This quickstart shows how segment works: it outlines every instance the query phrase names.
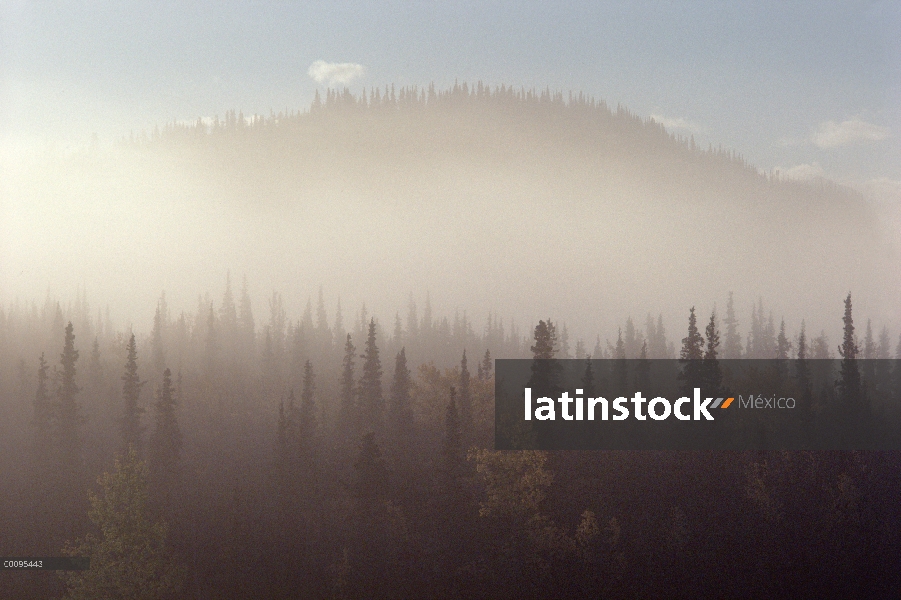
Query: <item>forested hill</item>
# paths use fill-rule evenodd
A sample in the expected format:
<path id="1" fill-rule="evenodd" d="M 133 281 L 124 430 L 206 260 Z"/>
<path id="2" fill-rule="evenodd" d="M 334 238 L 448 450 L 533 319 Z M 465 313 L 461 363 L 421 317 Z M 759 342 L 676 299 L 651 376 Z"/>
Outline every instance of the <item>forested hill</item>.
<path id="1" fill-rule="evenodd" d="M 327 90 L 323 98 L 318 91 L 307 111 L 285 110 L 264 115 L 248 115 L 232 110 L 221 116 L 200 118 L 192 122 L 173 122 L 129 138 L 129 145 L 146 148 L 203 148 L 202 157 L 238 161 L 246 166 L 279 168 L 303 160 L 334 159 L 339 151 L 345 159 L 368 157 L 386 161 L 393 158 L 418 164 L 436 159 L 472 162 L 539 159 L 546 166 L 566 169 L 636 167 L 642 176 L 670 178 L 675 174 L 698 183 L 699 175 L 708 184 L 731 190 L 742 187 L 767 196 L 801 194 L 835 202 L 860 202 L 857 192 L 822 178 L 808 183 L 781 177 L 778 171 L 763 173 L 733 150 L 696 144 L 693 136 L 678 135 L 651 118 L 643 118 L 620 105 L 613 109 L 602 100 L 578 94 L 499 86 L 492 89 L 480 82 L 476 85 L 460 84 L 439 92 L 432 84 L 428 88 L 387 86 L 355 94 L 348 89 Z"/>
<path id="2" fill-rule="evenodd" d="M 681 319 L 662 297 L 681 307 L 724 297 L 730 289 L 746 307 L 760 297 L 782 299 L 775 309 L 792 323 L 806 317 L 816 328 L 829 325 L 830 300 L 854 290 L 868 316 L 882 322 L 892 321 L 901 284 L 883 220 L 859 193 L 825 180 L 802 182 L 760 171 L 732 150 L 698 146 L 692 137 L 677 136 L 658 123 L 585 96 L 461 84 L 447 90 L 387 87 L 355 95 L 346 89 L 318 95 L 308 110 L 251 116 L 233 112 L 189 124 L 175 123 L 125 142 L 142 161 L 162 161 L 155 179 L 170 178 L 178 195 L 186 182 L 221 205 L 261 210 L 296 228 L 291 234 L 325 254 L 335 256 L 334 239 L 365 246 L 377 264 L 395 264 L 400 256 L 420 258 L 402 277 L 376 269 L 352 276 L 383 289 L 431 289 L 437 297 L 476 313 L 496 310 L 527 322 L 554 313 L 591 337 L 598 331 L 615 331 L 616 323 L 599 316 L 593 306 L 603 306 L 606 314 L 658 314 Z M 451 272 L 468 282 L 462 289 L 485 292 L 461 295 L 458 281 L 436 288 L 436 274 Z M 341 289 L 324 271 L 309 283 Z M 348 275 L 356 259 L 347 254 L 340 272 Z M 502 293 L 492 289 L 500 279 L 515 282 Z M 374 227 L 391 232 L 390 241 L 369 232 Z M 583 247 L 576 253 L 565 243 L 576 241 Z"/>

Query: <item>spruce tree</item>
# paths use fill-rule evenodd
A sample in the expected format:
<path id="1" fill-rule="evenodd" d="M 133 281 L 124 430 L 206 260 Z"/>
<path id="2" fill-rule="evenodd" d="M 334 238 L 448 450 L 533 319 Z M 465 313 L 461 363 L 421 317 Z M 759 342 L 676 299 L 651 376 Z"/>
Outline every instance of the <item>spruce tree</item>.
<path id="1" fill-rule="evenodd" d="M 286 405 L 284 400 L 279 403 L 279 410 L 277 432 L 276 465 L 277 483 L 281 509 L 290 512 L 296 503 L 300 477 L 300 452 L 299 411 L 296 405 L 293 388 L 289 394 Z"/>
<path id="2" fill-rule="evenodd" d="M 307 360 L 304 367 L 303 383 L 298 418 L 298 433 L 300 448 L 300 454 L 302 462 L 302 468 L 309 470 L 315 465 L 316 456 L 318 445 L 318 426 L 314 401 L 315 383 L 315 378 L 311 362 Z"/>
<path id="3" fill-rule="evenodd" d="M 447 406 L 445 418 L 445 436 L 442 450 L 443 460 L 443 475 L 445 492 L 450 496 L 459 495 L 459 482 L 463 469 L 463 434 L 460 416 L 457 408 L 455 387 L 450 387 L 450 400 Z"/>
<path id="4" fill-rule="evenodd" d="M 320 285 L 318 296 L 317 306 L 316 339 L 318 348 L 320 352 L 328 352 L 332 347 L 332 334 L 329 328 L 327 320 L 327 311 L 326 311 L 322 287 Z"/>
<path id="5" fill-rule="evenodd" d="M 384 402 L 381 379 L 382 373 L 379 352 L 376 342 L 376 325 L 373 317 L 370 322 L 363 358 L 363 371 L 360 381 L 360 414 L 362 426 L 377 433 L 382 431 L 384 413 Z"/>
<path id="6" fill-rule="evenodd" d="M 692 394 L 695 387 L 700 387 L 703 383 L 703 375 L 704 339 L 699 332 L 694 307 L 691 307 L 689 319 L 688 334 L 682 341 L 682 347 L 679 359 L 682 364 L 682 369 L 678 377 L 683 383 L 682 391 L 688 395 Z"/>
<path id="7" fill-rule="evenodd" d="M 238 326 L 238 313 L 231 286 L 230 271 L 227 271 L 226 284 L 222 302 L 219 313 L 219 321 L 225 342 L 230 343 L 235 335 L 236 337 Z"/>
<path id="8" fill-rule="evenodd" d="M 636 366 L 636 379 L 637 389 L 646 391 L 649 390 L 651 365 L 648 354 L 648 347 L 647 340 L 643 340 Z"/>
<path id="9" fill-rule="evenodd" d="M 654 358 L 667 358 L 672 357 L 673 354 L 667 345 L 666 332 L 662 319 L 662 314 L 658 314 L 657 324 L 655 334 L 656 332 L 656 348 L 651 355 Z"/>
<path id="10" fill-rule="evenodd" d="M 874 390 L 876 383 L 876 367 L 877 345 L 873 334 L 871 320 L 868 318 L 863 344 L 860 350 L 862 360 L 860 366 L 862 381 L 862 385 L 872 391 Z"/>
<path id="11" fill-rule="evenodd" d="M 481 369 L 484 379 L 490 379 L 492 375 L 493 367 L 493 363 L 491 357 L 490 350 L 487 348 L 485 354 L 481 363 Z"/>
<path id="12" fill-rule="evenodd" d="M 139 406 L 139 397 L 141 389 L 146 382 L 140 381 L 138 373 L 137 357 L 135 335 L 132 333 L 126 348 L 127 355 L 124 373 L 122 377 L 123 385 L 123 415 L 121 423 L 122 447 L 126 451 L 132 445 L 140 459 L 143 455 L 143 445 L 142 436 L 143 428 L 140 423 L 140 416 L 145 410 Z"/>
<path id="13" fill-rule="evenodd" d="M 626 350 L 626 346 L 623 339 L 621 327 L 618 331 L 618 337 L 614 352 L 613 379 L 616 386 L 617 393 L 622 394 L 627 394 L 628 378 L 628 366 Z"/>
<path id="14" fill-rule="evenodd" d="M 213 304 L 210 302 L 206 328 L 205 353 L 205 364 L 207 378 L 212 378 L 216 372 L 216 365 L 219 343 L 218 339 L 217 324 Z"/>
<path id="15" fill-rule="evenodd" d="M 45 359 L 44 353 L 39 357 L 38 382 L 33 405 L 34 448 L 37 471 L 45 476 L 52 454 L 52 432 L 53 406 L 48 387 L 49 377 L 48 373 L 49 367 Z"/>
<path id="16" fill-rule="evenodd" d="M 390 433 L 392 446 L 402 454 L 402 449 L 408 447 L 410 443 L 412 421 L 413 417 L 410 394 L 411 376 L 408 366 L 404 347 L 396 356 L 394 375 L 391 387 L 391 402 L 389 408 Z"/>
<path id="17" fill-rule="evenodd" d="M 351 547 L 350 564 L 354 579 L 354 597 L 383 598 L 392 585 L 389 560 L 386 553 L 388 530 L 386 503 L 388 492 L 388 471 L 373 432 L 368 432 L 363 437 L 354 465 L 356 476 L 351 489 L 354 501 L 353 526 L 355 542 Z"/>
<path id="18" fill-rule="evenodd" d="M 776 354 L 775 358 L 781 360 L 787 360 L 789 357 L 789 353 L 791 349 L 791 343 L 788 341 L 785 330 L 785 322 L 783 318 L 781 322 L 776 344 Z"/>
<path id="19" fill-rule="evenodd" d="M 715 397 L 722 393 L 722 373 L 718 359 L 718 350 L 720 343 L 720 338 L 716 320 L 716 314 L 715 309 L 711 314 L 710 320 L 705 330 L 706 338 L 706 348 L 703 359 L 703 382 L 702 389 L 703 393 L 712 395 Z"/>
<path id="20" fill-rule="evenodd" d="M 559 367 L 554 359 L 556 352 L 556 340 L 555 327 L 549 318 L 547 322 L 540 320 L 534 331 L 534 344 L 530 347 L 533 357 L 531 368 L 531 374 L 528 386 L 532 388 L 534 393 L 553 396 L 559 377 Z"/>
<path id="21" fill-rule="evenodd" d="M 785 321 L 782 319 L 778 336 L 775 343 L 774 382 L 778 390 L 788 376 L 788 361 L 791 344 L 788 340 L 785 330 Z"/>
<path id="22" fill-rule="evenodd" d="M 161 300 L 158 304 L 155 312 L 153 329 L 151 334 L 153 365 L 156 373 L 160 374 L 165 367 L 165 352 L 164 347 L 163 332 L 165 324 L 165 318 L 162 312 Z"/>
<path id="23" fill-rule="evenodd" d="M 723 347 L 722 358 L 727 359 L 737 359 L 741 358 L 741 338 L 737 330 L 738 322 L 735 315 L 734 308 L 733 293 L 729 291 L 729 296 L 726 309 L 726 316 L 723 322 L 726 328 Z"/>
<path id="24" fill-rule="evenodd" d="M 53 407 L 51 424 L 53 428 L 54 447 L 57 466 L 66 481 L 76 481 L 80 469 L 82 444 L 80 426 L 83 420 L 76 397 L 80 389 L 76 384 L 76 364 L 80 352 L 74 346 L 75 338 L 72 324 L 70 321 L 65 329 L 64 347 L 60 357 L 61 369 L 58 374 L 58 383 L 56 401 Z"/>
<path id="25" fill-rule="evenodd" d="M 585 370 L 581 382 L 584 396 L 589 397 L 594 395 L 595 381 L 595 377 L 592 366 L 592 360 L 591 356 L 585 357 Z"/>
<path id="26" fill-rule="evenodd" d="M 843 321 L 843 344 L 837 348 L 841 357 L 840 377 L 836 384 L 839 395 L 839 399 L 845 409 L 853 411 L 859 404 L 861 400 L 861 379 L 857 359 L 859 351 L 854 334 L 851 296 L 850 291 L 844 302 L 845 306 Z"/>
<path id="27" fill-rule="evenodd" d="M 623 339 L 625 358 L 630 359 L 637 358 L 640 350 L 639 340 L 640 336 L 637 332 L 632 318 L 628 316 L 625 327 L 625 335 Z"/>
<path id="28" fill-rule="evenodd" d="M 807 343 L 806 330 L 806 325 L 803 319 L 797 343 L 797 355 L 795 363 L 795 377 L 798 387 L 801 391 L 801 409 L 808 415 L 810 414 L 812 399 L 812 389 L 810 369 L 808 362 L 809 354 Z"/>
<path id="29" fill-rule="evenodd" d="M 150 438 L 149 451 L 149 469 L 154 491 L 164 505 L 169 505 L 172 496 L 176 491 L 180 482 L 182 438 L 176 415 L 177 401 L 172 383 L 170 368 L 166 368 L 163 374 L 163 380 L 157 391 L 157 400 L 155 404 L 155 428 Z"/>
<path id="30" fill-rule="evenodd" d="M 96 336 L 92 346 L 91 357 L 89 367 L 89 380 L 92 391 L 96 394 L 99 393 L 103 377 L 103 365 L 101 359 L 101 355 L 99 343 L 99 340 Z"/>
<path id="31" fill-rule="evenodd" d="M 339 440 L 346 441 L 354 437 L 357 430 L 358 421 L 357 408 L 355 400 L 356 391 L 354 377 L 354 363 L 356 348 L 352 342 L 351 334 L 347 333 L 346 338 L 341 380 L 337 425 Z"/>
<path id="32" fill-rule="evenodd" d="M 459 381 L 459 407 L 460 425 L 463 437 L 464 443 L 468 443 L 470 437 L 472 433 L 473 421 L 472 393 L 471 389 L 470 374 L 468 370 L 466 352 L 464 349 L 461 361 L 461 369 Z"/>
<path id="33" fill-rule="evenodd" d="M 238 320 L 238 327 L 240 332 L 241 342 L 241 350 L 245 356 L 251 356 L 254 354 L 255 332 L 255 325 L 246 275 L 243 277 L 242 288 Z"/>
<path id="34" fill-rule="evenodd" d="M 49 378 L 48 373 L 49 367 L 42 352 L 39 361 L 38 382 L 33 405 L 33 432 L 32 461 L 30 473 L 28 500 L 27 504 L 30 510 L 30 528 L 33 539 L 42 545 L 34 547 L 43 551 L 56 550 L 47 546 L 54 524 L 47 519 L 48 515 L 55 516 L 58 509 L 54 501 L 58 490 L 54 488 L 57 483 L 54 470 L 54 445 L 52 425 L 53 413 L 53 406 L 48 387 Z"/>

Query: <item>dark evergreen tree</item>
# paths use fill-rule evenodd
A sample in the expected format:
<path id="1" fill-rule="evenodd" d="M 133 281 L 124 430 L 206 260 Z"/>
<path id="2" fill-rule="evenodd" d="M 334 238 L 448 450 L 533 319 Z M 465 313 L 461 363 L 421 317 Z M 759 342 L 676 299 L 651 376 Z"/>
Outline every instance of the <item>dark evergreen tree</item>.
<path id="1" fill-rule="evenodd" d="M 482 374 L 485 379 L 490 379 L 492 375 L 493 369 L 493 363 L 491 357 L 490 350 L 486 349 L 486 351 L 480 366 Z"/>
<path id="2" fill-rule="evenodd" d="M 237 328 L 238 315 L 231 284 L 230 271 L 227 271 L 225 289 L 222 303 L 220 310 L 219 321 L 224 331 L 229 331 Z"/>
<path id="3" fill-rule="evenodd" d="M 300 453 L 301 443 L 299 423 L 300 419 L 298 407 L 296 406 L 293 388 L 289 394 L 286 405 L 284 400 L 280 401 L 277 428 L 276 467 L 277 486 L 280 508 L 286 514 L 294 512 L 296 508 L 298 497 L 300 474 Z"/>
<path id="4" fill-rule="evenodd" d="M 628 380 L 628 366 L 626 350 L 626 346 L 624 342 L 621 329 L 619 329 L 617 342 L 613 352 L 614 363 L 613 366 L 613 382 L 616 387 L 617 394 L 627 394 Z"/>
<path id="5" fill-rule="evenodd" d="M 411 381 L 411 375 L 407 365 L 405 347 L 396 356 L 394 375 L 391 387 L 391 393 L 389 411 L 389 427 L 391 446 L 401 455 L 406 454 L 405 450 L 411 443 L 413 416 L 410 393 Z"/>
<path id="6" fill-rule="evenodd" d="M 775 348 L 774 377 L 774 383 L 777 389 L 781 391 L 781 387 L 788 377 L 789 371 L 788 359 L 791 348 L 791 343 L 788 339 L 785 330 L 785 321 L 782 319 L 778 336 L 776 340 Z"/>
<path id="7" fill-rule="evenodd" d="M 139 397 L 141 389 L 146 382 L 140 381 L 138 373 L 136 343 L 134 334 L 132 334 L 126 348 L 127 356 L 124 373 L 122 377 L 123 385 L 123 414 L 121 424 L 122 446 L 123 450 L 127 451 L 130 445 L 134 447 L 140 460 L 143 455 L 143 441 L 142 437 L 143 429 L 140 422 L 140 415 L 145 411 L 139 404 Z"/>
<path id="8" fill-rule="evenodd" d="M 164 298 L 158 302 L 154 318 L 154 322 L 151 337 L 153 366 L 157 374 L 161 374 L 165 366 L 165 352 L 163 334 L 164 336 L 165 318 L 163 312 Z M 139 458 L 141 455 L 139 449 L 138 451 Z"/>
<path id="9" fill-rule="evenodd" d="M 591 355 L 585 358 L 585 370 L 581 381 L 584 397 L 593 397 L 595 390 L 595 375 L 593 371 Z"/>
<path id="10" fill-rule="evenodd" d="M 30 510 L 30 531 L 35 543 L 35 550 L 54 552 L 56 548 L 48 546 L 51 526 L 47 517 L 59 508 L 54 505 L 55 488 L 53 429 L 53 403 L 48 389 L 49 377 L 48 373 L 49 367 L 42 352 L 39 360 L 38 381 L 33 403 L 33 415 L 31 423 L 33 427 L 32 450 L 32 459 L 27 503 Z"/>
<path id="11" fill-rule="evenodd" d="M 586 358 L 587 352 L 584 341 L 583 339 L 579 338 L 576 343 L 575 350 L 575 354 L 574 358 L 581 360 Z"/>
<path id="12" fill-rule="evenodd" d="M 34 445 L 36 471 L 46 477 L 46 472 L 53 453 L 53 440 L 52 436 L 53 418 L 53 403 L 50 396 L 48 387 L 49 377 L 48 372 L 49 366 L 46 362 L 43 352 L 39 358 L 38 381 L 33 407 Z"/>
<path id="13" fill-rule="evenodd" d="M 386 597 L 393 584 L 387 552 L 388 527 L 386 505 L 388 494 L 388 471 L 373 432 L 368 432 L 363 437 L 354 466 L 356 475 L 352 488 L 354 503 L 354 514 L 353 519 L 355 543 L 351 546 L 350 559 L 350 569 L 354 580 L 352 584 L 353 597 L 380 598 Z"/>
<path id="14" fill-rule="evenodd" d="M 655 347 L 651 354 L 651 358 L 669 358 L 674 357 L 674 351 L 667 345 L 666 332 L 662 319 L 662 314 L 658 314 L 657 324 L 655 332 L 656 336 Z"/>
<path id="15" fill-rule="evenodd" d="M 720 338 L 716 320 L 716 313 L 714 309 L 711 315 L 709 322 L 705 330 L 706 338 L 706 349 L 704 353 L 702 368 L 703 373 L 702 384 L 701 388 L 703 393 L 716 397 L 724 393 L 722 387 L 722 381 L 723 377 L 718 358 L 718 349 L 720 345 Z"/>
<path id="16" fill-rule="evenodd" d="M 560 336 L 559 355 L 561 359 L 568 359 L 572 358 L 570 351 L 569 336 L 566 324 L 564 323 Z M 461 406 L 461 417 L 462 415 L 462 404 Z"/>
<path id="17" fill-rule="evenodd" d="M 531 368 L 531 375 L 527 386 L 532 388 L 534 393 L 553 397 L 559 382 L 559 366 L 554 359 L 556 352 L 556 336 L 554 324 L 548 319 L 547 323 L 541 319 L 534 329 L 534 345 L 530 347 L 533 357 Z"/>
<path id="18" fill-rule="evenodd" d="M 461 368 L 459 382 L 459 407 L 460 425 L 464 443 L 468 443 L 471 437 L 473 428 L 473 417 L 472 394 L 470 380 L 470 374 L 468 370 L 466 353 L 464 349 L 461 361 Z"/>
<path id="19" fill-rule="evenodd" d="M 860 347 L 860 356 L 863 360 L 859 362 L 862 381 L 862 386 L 869 391 L 868 397 L 872 397 L 876 389 L 877 354 L 877 346 L 875 338 L 873 334 L 871 320 L 868 319 L 862 347 Z"/>
<path id="20" fill-rule="evenodd" d="M 843 344 L 837 348 L 841 357 L 840 377 L 836 384 L 838 389 L 840 402 L 848 409 L 854 410 L 858 408 L 861 401 L 861 380 L 857 357 L 859 352 L 854 333 L 851 293 L 850 292 L 844 302 L 845 306 L 843 321 Z"/>
<path id="21" fill-rule="evenodd" d="M 780 328 L 776 343 L 776 354 L 775 358 L 781 360 L 787 360 L 789 357 L 789 353 L 791 349 L 791 342 L 788 341 L 785 330 L 785 322 L 783 318 L 780 325 Z"/>
<path id="22" fill-rule="evenodd" d="M 359 424 L 356 401 L 356 390 L 354 376 L 354 363 L 356 348 L 352 342 L 351 333 L 346 334 L 345 349 L 341 379 L 337 424 L 337 431 L 340 444 L 355 437 Z"/>
<path id="23" fill-rule="evenodd" d="M 450 399 L 445 412 L 444 434 L 439 479 L 439 505 L 440 519 L 439 536 L 441 540 L 442 587 L 449 590 L 455 587 L 454 582 L 459 580 L 459 570 L 460 558 L 464 555 L 466 542 L 471 533 L 468 527 L 468 508 L 463 485 L 463 478 L 465 474 L 464 441 L 459 414 L 457 409 L 455 388 L 450 387 Z"/>
<path id="24" fill-rule="evenodd" d="M 453 498 L 458 500 L 461 494 L 460 479 L 462 475 L 464 462 L 463 451 L 463 434 L 461 421 L 456 402 L 456 388 L 450 387 L 450 400 L 447 406 L 445 418 L 445 435 L 442 449 L 443 463 L 442 473 L 444 484 L 445 499 Z M 451 506 L 460 505 L 458 501 L 452 501 Z"/>
<path id="25" fill-rule="evenodd" d="M 332 334 L 328 326 L 327 317 L 322 287 L 320 286 L 319 290 L 317 306 L 316 337 L 317 345 L 321 353 L 332 349 Z"/>
<path id="26" fill-rule="evenodd" d="M 799 404 L 800 408 L 804 413 L 806 417 L 810 416 L 812 408 L 812 388 L 810 366 L 808 361 L 809 357 L 809 353 L 807 345 L 806 328 L 806 323 L 802 320 L 801 327 L 797 343 L 797 354 L 795 364 L 795 378 L 797 385 L 801 392 L 801 396 Z"/>
<path id="27" fill-rule="evenodd" d="M 314 401 L 315 383 L 315 378 L 311 362 L 307 360 L 304 367 L 303 383 L 298 418 L 298 441 L 300 445 L 301 468 L 307 471 L 311 471 L 315 465 L 318 446 L 318 426 Z"/>
<path id="28" fill-rule="evenodd" d="M 640 335 L 637 331 L 632 318 L 628 316 L 626 323 L 625 330 L 625 334 L 623 338 L 624 350 L 625 358 L 630 359 L 634 359 L 638 357 L 641 345 Z"/>
<path id="29" fill-rule="evenodd" d="M 647 392 L 650 388 L 650 376 L 651 366 L 648 354 L 648 345 L 646 340 L 644 340 L 641 347 L 636 365 L 636 374 L 635 376 L 637 389 Z"/>
<path id="30" fill-rule="evenodd" d="M 738 322 L 736 318 L 734 310 L 733 293 L 730 291 L 726 309 L 726 316 L 723 322 L 726 328 L 723 347 L 722 358 L 727 359 L 737 359 L 741 358 L 741 338 L 737 329 Z"/>
<path id="31" fill-rule="evenodd" d="M 54 528 L 63 539 L 72 539 L 80 524 L 80 519 L 73 516 L 81 514 L 81 507 L 83 500 L 80 495 L 72 494 L 73 490 L 80 489 L 83 474 L 81 425 L 84 421 L 76 397 L 80 389 L 76 384 L 76 363 L 80 353 L 75 348 L 75 337 L 72 324 L 70 321 L 65 328 L 64 345 L 60 360 L 61 368 L 57 375 L 57 386 L 56 401 L 53 405 L 51 424 L 53 444 L 52 475 L 52 494 L 55 512 L 54 517 L 63 517 L 62 521 Z"/>
<path id="32" fill-rule="evenodd" d="M 704 354 L 704 339 L 698 331 L 694 306 L 690 310 L 688 334 L 682 341 L 682 348 L 680 354 L 680 360 L 682 367 L 679 378 L 683 383 L 682 392 L 691 396 L 695 387 L 702 387 L 704 378 L 703 358 Z"/>
<path id="33" fill-rule="evenodd" d="M 80 433 L 80 426 L 83 420 L 76 397 L 80 389 L 76 384 L 76 362 L 79 356 L 79 351 L 75 349 L 74 343 L 75 339 L 72 323 L 69 322 L 65 329 L 65 338 L 63 351 L 61 355 L 61 370 L 58 375 L 57 399 L 54 408 L 52 419 L 56 449 L 58 453 L 59 465 L 63 471 L 74 472 L 80 463 L 81 459 L 82 440 Z"/>
<path id="34" fill-rule="evenodd" d="M 96 336 L 92 346 L 91 357 L 89 367 L 89 380 L 92 393 L 96 394 L 100 393 L 101 386 L 103 379 L 103 364 L 101 358 L 99 340 Z"/>
<path id="35" fill-rule="evenodd" d="M 214 308 L 212 303 L 210 303 L 206 326 L 205 355 L 205 360 L 206 376 L 212 379 L 216 371 L 216 364 L 218 352 L 218 340 L 217 323 Z"/>
<path id="36" fill-rule="evenodd" d="M 253 355 L 254 351 L 255 333 L 255 324 L 253 314 L 251 301 L 248 288 L 247 278 L 244 276 L 242 284 L 242 288 L 238 319 L 238 326 L 240 333 L 242 350 L 245 355 Z"/>
<path id="37" fill-rule="evenodd" d="M 177 401 L 172 383 L 170 368 L 165 368 L 163 375 L 163 379 L 157 391 L 157 400 L 155 404 L 155 427 L 149 440 L 148 462 L 153 492 L 164 507 L 170 507 L 173 496 L 177 491 L 180 484 L 182 436 L 177 419 L 176 411 Z"/>
<path id="38" fill-rule="evenodd" d="M 381 379 L 382 373 L 379 352 L 376 342 L 376 325 L 373 318 L 369 324 L 368 334 L 364 353 L 361 357 L 363 361 L 363 371 L 360 381 L 360 390 L 359 394 L 361 426 L 375 432 L 381 432 L 383 424 L 384 412 L 384 402 Z"/>

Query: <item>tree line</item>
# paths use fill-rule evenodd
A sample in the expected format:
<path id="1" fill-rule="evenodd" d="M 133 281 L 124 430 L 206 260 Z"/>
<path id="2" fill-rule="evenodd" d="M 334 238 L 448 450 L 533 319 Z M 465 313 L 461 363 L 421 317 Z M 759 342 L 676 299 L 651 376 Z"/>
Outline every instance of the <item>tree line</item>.
<path id="1" fill-rule="evenodd" d="M 137 589 L 149 597 L 549 597 L 692 597 L 723 593 L 738 597 L 776 595 L 843 597 L 853 593 L 886 598 L 898 587 L 900 461 L 894 452 L 669 453 L 493 451 L 493 356 L 504 356 L 505 347 L 484 347 L 489 336 L 470 338 L 471 326 L 448 328 L 472 342 L 446 367 L 427 359 L 446 350 L 430 316 L 422 320 L 411 303 L 406 327 L 389 337 L 364 310 L 350 332 L 329 324 L 322 303 L 290 328 L 277 293 L 269 300 L 270 322 L 258 332 L 244 287 L 236 302 L 228 284 L 219 310 L 200 299 L 198 315 L 172 320 L 162 297 L 148 339 L 140 346 L 134 333 L 104 331 L 104 336 L 125 343 L 105 361 L 98 328 L 85 366 L 72 321 L 61 327 L 59 360 L 40 355 L 26 389 L 0 381 L 5 414 L 4 450 L 16 444 L 20 452 L 3 454 L 3 553 L 9 555 L 74 553 L 92 556 L 92 570 L 54 579 L 33 572 L 7 579 L 16 597 L 134 597 Z M 742 345 L 730 297 L 722 324 L 714 312 L 703 329 L 692 307 L 679 350 L 687 383 L 716 380 L 716 362 L 734 351 L 743 357 L 812 358 L 828 344 L 824 334 L 810 343 L 803 325 L 793 338 L 757 304 Z M 887 344 L 888 332 L 857 338 L 849 294 L 842 315 L 841 371 L 831 384 L 837 396 L 851 400 L 888 375 L 887 401 L 901 405 L 901 369 L 877 374 Z M 609 358 L 674 356 L 661 319 L 649 318 L 642 332 L 629 319 L 615 342 L 594 349 Z M 582 341 L 569 351 L 562 327 L 549 320 L 538 322 L 520 355 L 540 359 L 589 356 Z M 4 352 L 39 345 L 13 310 L 2 321 Z"/>

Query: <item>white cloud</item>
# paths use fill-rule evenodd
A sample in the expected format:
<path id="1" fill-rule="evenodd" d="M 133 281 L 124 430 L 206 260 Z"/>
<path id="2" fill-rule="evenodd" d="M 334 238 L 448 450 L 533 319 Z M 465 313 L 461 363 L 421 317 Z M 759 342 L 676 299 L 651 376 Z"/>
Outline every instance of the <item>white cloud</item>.
<path id="1" fill-rule="evenodd" d="M 651 114 L 649 118 L 669 129 L 676 129 L 687 130 L 696 132 L 700 132 L 702 129 L 698 124 L 680 117 L 678 118 L 672 118 L 657 114 Z"/>
<path id="2" fill-rule="evenodd" d="M 317 60 L 308 68 L 308 75 L 318 83 L 328 82 L 329 85 L 340 84 L 347 84 L 364 73 L 365 69 L 363 65 L 352 63 L 329 63 L 322 60 Z"/>
<path id="3" fill-rule="evenodd" d="M 826 172 L 817 161 L 810 164 L 802 164 L 787 168 L 781 168 L 777 169 L 781 174 L 791 179 L 804 180 L 808 180 L 826 177 Z"/>
<path id="4" fill-rule="evenodd" d="M 857 143 L 882 140 L 888 138 L 890 134 L 889 129 L 856 118 L 838 123 L 830 120 L 821 124 L 812 138 L 813 143 L 823 149 L 839 147 Z"/>

